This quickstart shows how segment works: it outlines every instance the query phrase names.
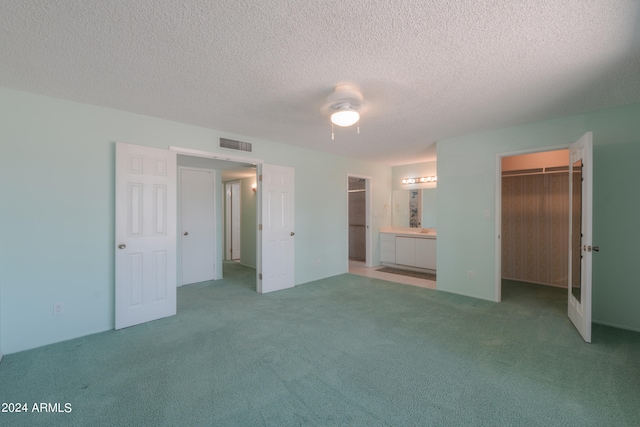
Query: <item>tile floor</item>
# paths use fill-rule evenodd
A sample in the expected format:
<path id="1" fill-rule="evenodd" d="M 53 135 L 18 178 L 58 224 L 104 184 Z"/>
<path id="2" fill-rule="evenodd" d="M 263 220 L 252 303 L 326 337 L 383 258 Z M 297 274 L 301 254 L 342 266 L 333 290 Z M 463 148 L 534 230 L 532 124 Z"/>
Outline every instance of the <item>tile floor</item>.
<path id="1" fill-rule="evenodd" d="M 352 260 L 349 260 L 349 273 L 369 277 L 415 286 L 432 289 L 436 289 L 436 282 L 429 280 L 389 273 L 384 273 L 375 271 L 382 266 L 372 267 L 366 267 L 364 262 Z"/>

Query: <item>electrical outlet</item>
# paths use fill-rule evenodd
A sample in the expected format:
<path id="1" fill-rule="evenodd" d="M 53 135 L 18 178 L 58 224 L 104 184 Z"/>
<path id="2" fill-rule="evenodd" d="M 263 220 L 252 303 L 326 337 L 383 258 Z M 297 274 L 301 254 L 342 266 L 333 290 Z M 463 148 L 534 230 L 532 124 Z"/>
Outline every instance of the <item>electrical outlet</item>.
<path id="1" fill-rule="evenodd" d="M 467 274 L 468 279 L 473 279 L 474 277 L 474 272 L 471 270 L 469 270 Z"/>
<path id="2" fill-rule="evenodd" d="M 63 304 L 61 303 L 54 303 L 53 306 L 53 314 L 55 315 L 59 315 L 63 314 Z"/>

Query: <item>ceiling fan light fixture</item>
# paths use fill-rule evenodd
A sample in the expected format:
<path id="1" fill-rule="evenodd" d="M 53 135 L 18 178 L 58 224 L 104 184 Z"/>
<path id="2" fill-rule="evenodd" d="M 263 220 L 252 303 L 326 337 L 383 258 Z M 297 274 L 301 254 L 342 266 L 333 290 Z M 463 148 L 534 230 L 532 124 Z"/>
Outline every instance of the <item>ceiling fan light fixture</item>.
<path id="1" fill-rule="evenodd" d="M 343 110 L 339 110 L 331 115 L 331 122 L 337 126 L 346 127 L 350 126 L 354 124 L 359 121 L 360 116 L 357 110 L 350 109 L 345 109 Z"/>

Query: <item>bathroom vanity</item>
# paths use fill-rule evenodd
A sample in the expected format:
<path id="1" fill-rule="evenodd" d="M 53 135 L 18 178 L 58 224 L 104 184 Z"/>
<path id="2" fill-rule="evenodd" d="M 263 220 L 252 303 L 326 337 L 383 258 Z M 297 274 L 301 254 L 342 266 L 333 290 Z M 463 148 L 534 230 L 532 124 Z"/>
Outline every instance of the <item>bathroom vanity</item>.
<path id="1" fill-rule="evenodd" d="M 436 239 L 437 235 L 435 229 L 408 228 L 406 227 L 385 227 L 380 229 L 380 260 L 383 265 L 420 270 L 425 270 L 436 271 Z"/>

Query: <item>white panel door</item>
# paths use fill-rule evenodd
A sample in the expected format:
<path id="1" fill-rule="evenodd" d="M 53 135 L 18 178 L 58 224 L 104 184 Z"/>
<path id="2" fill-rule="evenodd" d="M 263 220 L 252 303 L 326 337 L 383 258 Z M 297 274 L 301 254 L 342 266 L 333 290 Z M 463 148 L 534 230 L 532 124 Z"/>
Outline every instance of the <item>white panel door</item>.
<path id="1" fill-rule="evenodd" d="M 176 311 L 176 153 L 166 150 L 120 143 L 116 143 L 116 191 L 115 306 L 115 327 L 118 329 L 173 315 Z"/>
<path id="2" fill-rule="evenodd" d="M 180 233 L 181 243 L 181 255 L 182 285 L 197 283 L 215 279 L 216 266 L 215 249 L 215 176 L 212 170 L 187 168 L 180 168 L 180 191 L 181 225 Z"/>
<path id="3" fill-rule="evenodd" d="M 569 191 L 570 196 L 569 225 L 570 234 L 569 247 L 568 315 L 575 326 L 586 342 L 591 342 L 592 249 L 592 188 L 593 184 L 592 153 L 592 133 L 588 132 L 570 146 L 570 158 Z"/>
<path id="4" fill-rule="evenodd" d="M 241 243 L 240 239 L 241 227 L 241 204 L 240 183 L 239 182 L 231 184 L 231 260 L 239 260 L 241 256 Z"/>
<path id="5" fill-rule="evenodd" d="M 258 280 L 258 292 L 265 293 L 294 287 L 294 168 L 262 164 L 261 198 L 261 249 L 262 253 L 261 270 L 262 280 Z"/>

